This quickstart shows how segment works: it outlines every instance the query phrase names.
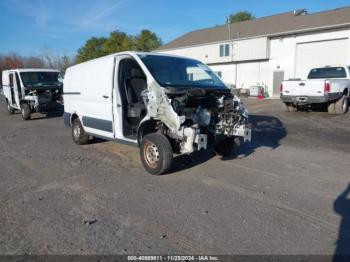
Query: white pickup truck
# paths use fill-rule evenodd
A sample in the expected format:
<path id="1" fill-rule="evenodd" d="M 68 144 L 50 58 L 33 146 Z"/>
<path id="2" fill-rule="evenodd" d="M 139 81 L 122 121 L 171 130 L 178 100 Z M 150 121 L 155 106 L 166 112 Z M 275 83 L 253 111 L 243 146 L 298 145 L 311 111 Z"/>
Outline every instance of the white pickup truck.
<path id="1" fill-rule="evenodd" d="M 281 85 L 281 99 L 286 106 L 287 111 L 296 111 L 300 108 L 309 107 L 314 104 L 322 104 L 326 106 L 329 114 L 345 114 L 348 108 L 348 100 L 350 88 L 350 66 L 339 66 L 337 67 L 331 67 L 315 68 L 310 71 L 307 80 L 291 80 L 283 81 Z"/>

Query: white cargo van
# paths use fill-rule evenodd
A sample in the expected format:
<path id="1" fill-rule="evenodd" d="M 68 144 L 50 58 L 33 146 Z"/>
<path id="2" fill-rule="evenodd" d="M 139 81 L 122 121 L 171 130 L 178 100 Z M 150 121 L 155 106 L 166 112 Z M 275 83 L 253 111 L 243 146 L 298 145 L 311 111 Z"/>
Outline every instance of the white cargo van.
<path id="1" fill-rule="evenodd" d="M 58 70 L 46 69 L 13 69 L 11 70 L 6 70 L 2 72 L 2 81 L 3 93 L 5 97 L 9 114 L 13 114 L 16 110 L 20 110 L 22 113 L 23 120 L 29 120 L 33 112 L 47 113 L 52 110 L 55 110 L 61 106 L 63 86 L 63 80 Z"/>
<path id="2" fill-rule="evenodd" d="M 181 57 L 148 53 L 123 52 L 96 59 L 68 68 L 64 80 L 64 95 L 65 107 L 64 120 L 66 125 L 71 127 L 73 140 L 78 144 L 86 144 L 91 136 L 122 142 L 140 147 L 141 160 L 146 170 L 151 174 L 159 175 L 168 171 L 171 165 L 174 153 L 187 154 L 213 146 L 220 155 L 227 155 L 231 153 L 234 143 L 234 138 L 241 137 L 245 140 L 250 140 L 251 132 L 247 126 L 248 114 L 239 99 L 231 95 L 230 91 L 214 73 L 204 64 L 196 60 Z"/>

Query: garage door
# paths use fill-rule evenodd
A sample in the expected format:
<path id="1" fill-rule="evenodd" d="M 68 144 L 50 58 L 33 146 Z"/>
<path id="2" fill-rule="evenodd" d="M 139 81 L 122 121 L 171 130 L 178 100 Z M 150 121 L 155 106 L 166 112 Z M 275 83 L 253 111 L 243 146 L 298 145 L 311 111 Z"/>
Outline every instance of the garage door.
<path id="1" fill-rule="evenodd" d="M 315 42 L 301 43 L 297 44 L 296 55 L 295 73 L 295 77 L 305 79 L 312 68 L 317 67 L 330 66 L 334 65 L 345 64 L 347 59 L 348 51 L 348 39 L 338 39 L 336 40 L 331 40 Z"/>

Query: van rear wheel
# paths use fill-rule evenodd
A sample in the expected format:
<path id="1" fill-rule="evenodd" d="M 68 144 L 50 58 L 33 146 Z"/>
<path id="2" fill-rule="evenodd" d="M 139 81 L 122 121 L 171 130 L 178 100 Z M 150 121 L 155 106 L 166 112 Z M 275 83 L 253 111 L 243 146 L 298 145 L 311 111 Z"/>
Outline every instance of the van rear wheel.
<path id="1" fill-rule="evenodd" d="M 150 174 L 155 175 L 161 175 L 165 173 L 170 169 L 173 159 L 173 153 L 171 145 L 169 141 L 163 134 L 156 133 L 152 133 L 144 136 L 141 142 L 140 149 L 140 155 L 142 163 L 144 167 Z"/>
<path id="2" fill-rule="evenodd" d="M 74 142 L 79 145 L 84 145 L 88 143 L 89 136 L 84 130 L 79 118 L 75 118 L 72 123 L 72 137 Z"/>
<path id="3" fill-rule="evenodd" d="M 12 107 L 11 106 L 8 101 L 6 101 L 7 105 L 7 110 L 9 114 L 14 114 L 15 113 L 15 109 Z"/>

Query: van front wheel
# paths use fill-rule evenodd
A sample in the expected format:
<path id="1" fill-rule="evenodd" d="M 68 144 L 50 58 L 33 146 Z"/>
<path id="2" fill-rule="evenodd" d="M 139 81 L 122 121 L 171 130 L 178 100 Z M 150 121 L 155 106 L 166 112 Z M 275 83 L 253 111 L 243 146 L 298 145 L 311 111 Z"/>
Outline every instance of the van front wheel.
<path id="1" fill-rule="evenodd" d="M 23 120 L 25 120 L 25 121 L 30 119 L 31 117 L 31 109 L 29 105 L 30 104 L 24 103 L 21 106 L 21 111 Z"/>
<path id="2" fill-rule="evenodd" d="M 165 173 L 170 169 L 173 159 L 173 153 L 171 145 L 168 139 L 164 135 L 157 133 L 152 133 L 144 136 L 141 142 L 140 149 L 140 156 L 144 167 L 150 174 L 155 175 L 161 175 Z"/>
<path id="3" fill-rule="evenodd" d="M 75 118 L 72 123 L 72 137 L 74 142 L 79 145 L 84 145 L 88 143 L 89 136 L 84 130 L 79 118 Z"/>

